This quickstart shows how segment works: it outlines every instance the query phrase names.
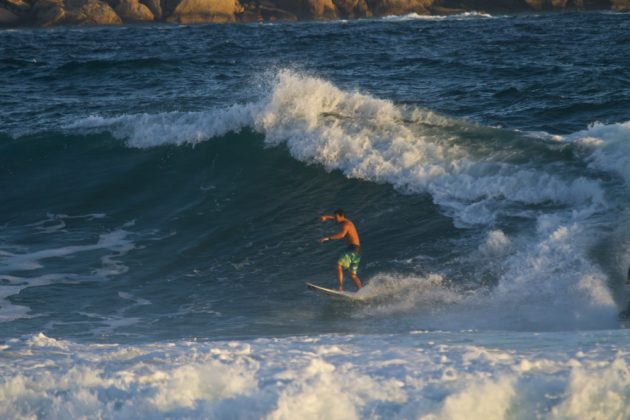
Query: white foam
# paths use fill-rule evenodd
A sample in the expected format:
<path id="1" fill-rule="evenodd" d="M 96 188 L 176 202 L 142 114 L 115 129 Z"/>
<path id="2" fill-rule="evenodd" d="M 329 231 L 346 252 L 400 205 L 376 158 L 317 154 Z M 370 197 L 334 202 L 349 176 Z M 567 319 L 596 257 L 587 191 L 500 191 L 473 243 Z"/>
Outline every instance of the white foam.
<path id="1" fill-rule="evenodd" d="M 481 18 L 493 18 L 493 15 L 481 12 L 473 11 L 447 15 L 421 15 L 414 12 L 403 15 L 391 15 L 382 17 L 381 20 L 393 22 L 402 22 L 418 20 L 432 21 L 451 20 L 476 19 Z"/>
<path id="2" fill-rule="evenodd" d="M 124 273 L 128 268 L 116 259 L 132 250 L 136 247 L 129 238 L 129 232 L 123 229 L 118 229 L 100 235 L 96 243 L 80 245 L 70 245 L 39 250 L 29 252 L 24 250 L 12 252 L 0 251 L 0 315 L 0 323 L 30 316 L 30 309 L 25 306 L 12 304 L 8 298 L 17 295 L 24 289 L 52 284 L 67 283 L 73 283 L 77 281 L 78 274 L 60 273 L 55 273 L 24 275 L 16 276 L 18 272 L 37 273 L 39 269 L 45 268 L 45 261 L 52 259 L 65 258 L 77 254 L 103 250 L 113 252 L 101 257 L 102 266 L 91 273 L 80 276 L 82 280 L 107 277 Z M 44 229 L 42 233 L 60 233 L 59 228 L 51 231 Z M 29 227 L 41 227 L 38 223 Z M 89 215 L 97 219 L 100 215 Z"/>
<path id="3" fill-rule="evenodd" d="M 193 144 L 240 130 L 245 127 L 253 125 L 252 116 L 256 113 L 257 103 L 243 105 L 234 105 L 225 109 L 219 109 L 203 112 L 176 112 L 161 114 L 122 115 L 117 117 L 106 118 L 95 115 L 70 124 L 66 128 L 70 129 L 97 130 L 105 127 L 113 131 L 114 136 L 127 139 L 129 146 L 141 148 L 152 147 L 168 144 Z"/>
<path id="4" fill-rule="evenodd" d="M 463 296 L 456 291 L 450 289 L 445 283 L 443 275 L 432 274 L 426 277 L 403 275 L 380 274 L 371 278 L 369 283 L 357 293 L 371 303 L 368 307 L 357 316 L 361 317 L 365 314 L 372 314 L 376 313 L 385 315 L 398 314 L 412 311 L 418 308 L 425 313 L 430 313 L 460 302 Z"/>
<path id="5" fill-rule="evenodd" d="M 603 273 L 598 268 L 583 257 L 584 243 L 590 240 L 589 235 L 584 233 L 578 224 L 567 227 L 563 226 L 535 237 L 536 241 L 529 239 L 519 241 L 518 246 L 506 241 L 504 236 L 495 232 L 481 248 L 478 254 L 469 256 L 476 265 L 486 265 L 499 275 L 498 284 L 492 287 L 481 287 L 473 282 L 474 289 L 470 289 L 470 284 L 459 282 L 456 288 L 442 275 L 432 274 L 422 277 L 381 273 L 373 277 L 361 293 L 372 298 L 357 316 L 364 318 L 397 315 L 398 321 L 410 329 L 425 328 L 452 330 L 468 328 L 498 330 L 530 330 L 534 331 L 582 329 L 587 328 L 613 328 L 618 326 L 617 309 Z"/>
<path id="6" fill-rule="evenodd" d="M 381 19 L 387 21 L 394 21 L 392 22 L 402 21 L 400 22 L 415 20 L 442 20 L 448 17 L 444 15 L 421 15 L 417 13 L 413 12 L 414 13 L 410 13 L 403 15 L 391 15 L 382 17 Z"/>
<path id="7" fill-rule="evenodd" d="M 505 235 L 503 231 L 499 230 L 493 230 L 488 233 L 485 241 L 479 248 L 480 252 L 487 256 L 500 256 L 508 254 L 511 250 L 512 245 L 510 239 Z"/>
<path id="8" fill-rule="evenodd" d="M 30 308 L 25 306 L 12 304 L 7 298 L 17 295 L 23 290 L 30 287 L 34 287 L 43 286 L 55 283 L 67 282 L 72 276 L 65 274 L 57 273 L 55 274 L 47 274 L 39 276 L 29 277 L 22 277 L 7 275 L 0 275 L 0 303 L 0 323 L 12 321 L 16 319 L 29 317 Z"/>
<path id="9" fill-rule="evenodd" d="M 129 242 L 126 238 L 128 232 L 121 229 L 109 233 L 101 234 L 97 243 L 85 245 L 72 245 L 18 254 L 14 253 L 4 252 L 0 260 L 2 264 L 0 267 L 0 273 L 4 272 L 27 271 L 38 269 L 43 266 L 42 260 L 53 258 L 59 258 L 64 257 L 78 253 L 87 252 L 101 249 L 118 250 L 125 251 L 129 246 Z"/>
<path id="10" fill-rule="evenodd" d="M 628 336 L 622 331 L 600 333 L 531 335 L 519 333 L 501 335 L 470 332 L 452 333 L 428 332 L 419 335 L 327 336 L 254 340 L 250 342 L 176 342 L 135 345 L 111 344 L 80 344 L 48 337 L 43 334 L 8 341 L 2 350 L 4 357 L 0 358 L 0 417 L 17 419 L 35 416 L 47 418 L 194 418 L 347 419 L 370 418 L 482 419 L 554 417 L 627 418 L 630 405 L 629 353 L 616 350 L 630 346 Z M 338 351 L 319 351 L 321 347 Z"/>
<path id="11" fill-rule="evenodd" d="M 625 419 L 630 418 L 630 405 L 628 400 L 630 395 L 630 370 L 628 366 L 628 360 L 618 356 L 612 363 L 602 363 L 599 369 L 585 369 L 578 365 L 571 373 L 567 391 L 568 397 L 552 409 L 552 418 L 562 419 L 569 418 L 614 419 Z"/>
<path id="12" fill-rule="evenodd" d="M 86 219 L 89 221 L 97 219 L 101 219 L 107 216 L 103 213 L 98 213 L 82 215 L 72 215 L 47 213 L 47 219 L 30 224 L 24 226 L 34 228 L 41 233 L 50 234 L 62 232 L 66 232 L 67 220 L 78 219 Z"/>
<path id="13" fill-rule="evenodd" d="M 472 383 L 465 388 L 458 392 L 448 396 L 445 400 L 442 407 L 437 416 L 426 416 L 429 418 L 437 418 L 453 420 L 467 420 L 471 419 L 500 420 L 507 418 L 510 410 L 514 405 L 516 394 L 515 380 L 507 376 L 492 380 L 479 380 Z"/>
<path id="14" fill-rule="evenodd" d="M 577 146 L 581 152 L 585 153 L 584 157 L 590 164 L 594 168 L 606 171 L 615 172 L 622 176 L 626 184 L 626 188 L 630 188 L 630 121 L 627 122 L 607 125 L 599 123 L 595 123 L 585 130 L 567 136 L 565 140 L 571 142 Z"/>
<path id="15" fill-rule="evenodd" d="M 193 144 L 248 127 L 264 133 L 267 145 L 286 144 L 294 157 L 303 161 L 321 164 L 330 170 L 337 169 L 350 177 L 389 183 L 403 191 L 416 193 L 429 192 L 437 203 L 445 207 L 461 225 L 490 223 L 508 210 L 510 205 L 552 203 L 574 206 L 591 212 L 606 206 L 603 190 L 597 182 L 587 178 L 563 176 L 562 172 L 528 164 L 515 164 L 502 160 L 501 151 L 491 152 L 481 157 L 474 157 L 480 144 L 464 144 L 454 135 L 449 133 L 448 128 L 476 128 L 456 120 L 452 120 L 418 108 L 407 109 L 359 92 L 346 92 L 319 78 L 283 70 L 272 79 L 270 91 L 260 101 L 197 113 L 174 113 L 130 115 L 108 118 L 94 116 L 75 123 L 73 129 L 108 129 L 134 147 L 150 147 L 167 144 Z M 438 131 L 431 127 L 444 127 Z"/>

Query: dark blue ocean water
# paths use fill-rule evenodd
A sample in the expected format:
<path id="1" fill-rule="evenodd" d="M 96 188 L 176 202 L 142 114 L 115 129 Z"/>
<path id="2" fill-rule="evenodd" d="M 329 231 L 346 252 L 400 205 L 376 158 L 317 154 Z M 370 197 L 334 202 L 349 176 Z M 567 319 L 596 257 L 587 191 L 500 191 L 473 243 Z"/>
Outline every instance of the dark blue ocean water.
<path id="1" fill-rule="evenodd" d="M 630 111 L 630 20 L 624 14 L 584 13 L 490 17 L 478 15 L 433 19 L 408 18 L 343 22 L 249 25 L 149 26 L 1 30 L 0 36 L 0 174 L 0 336 L 4 339 L 39 332 L 71 340 L 151 342 L 158 339 L 252 337 L 346 332 L 359 333 L 462 328 L 525 330 L 614 328 L 623 297 L 619 294 L 627 258 L 627 158 Z M 335 232 L 335 226 L 318 223 L 317 216 L 342 206 L 359 228 L 364 248 L 362 275 L 375 302 L 355 308 L 328 302 L 305 290 L 304 280 L 334 286 L 334 265 L 342 243 L 318 244 L 319 236 Z"/>

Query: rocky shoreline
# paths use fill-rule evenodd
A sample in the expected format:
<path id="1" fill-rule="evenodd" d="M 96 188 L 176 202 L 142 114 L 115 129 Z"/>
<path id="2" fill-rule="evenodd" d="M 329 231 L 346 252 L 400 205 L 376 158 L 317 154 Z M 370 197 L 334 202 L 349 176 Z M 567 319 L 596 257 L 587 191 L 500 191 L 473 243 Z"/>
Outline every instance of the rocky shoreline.
<path id="1" fill-rule="evenodd" d="M 630 0 L 0 0 L 0 27 L 48 27 L 60 25 L 114 25 L 157 22 L 184 24 L 196 24 L 216 22 L 258 22 L 351 19 L 415 13 L 423 15 L 446 15 L 474 11 L 486 13 L 515 13 L 549 11 L 601 10 L 630 11 Z"/>

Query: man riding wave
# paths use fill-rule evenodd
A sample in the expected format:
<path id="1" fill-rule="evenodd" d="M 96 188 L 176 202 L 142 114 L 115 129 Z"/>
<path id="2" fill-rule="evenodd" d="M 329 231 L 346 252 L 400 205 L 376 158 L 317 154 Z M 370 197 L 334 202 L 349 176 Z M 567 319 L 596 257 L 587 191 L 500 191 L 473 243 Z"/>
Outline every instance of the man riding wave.
<path id="1" fill-rule="evenodd" d="M 351 278 L 358 290 L 362 287 L 361 281 L 357 275 L 357 273 L 361 259 L 361 247 L 358 233 L 353 222 L 346 217 L 342 209 L 338 209 L 333 212 L 333 215 L 324 215 L 320 217 L 320 221 L 333 220 L 341 226 L 341 230 L 334 235 L 322 237 L 319 242 L 323 243 L 332 240 L 336 240 L 345 238 L 348 245 L 346 249 L 341 254 L 337 262 L 337 271 L 339 286 L 339 291 L 343 290 L 343 269 L 348 270 Z"/>

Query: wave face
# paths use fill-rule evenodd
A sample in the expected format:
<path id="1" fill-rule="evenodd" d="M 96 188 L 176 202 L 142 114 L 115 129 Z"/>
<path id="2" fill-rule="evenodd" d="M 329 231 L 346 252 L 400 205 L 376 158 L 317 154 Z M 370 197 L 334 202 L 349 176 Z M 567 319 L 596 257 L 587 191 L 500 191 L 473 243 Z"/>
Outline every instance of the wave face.
<path id="1" fill-rule="evenodd" d="M 87 284 L 90 290 L 110 289 L 110 299 L 121 307 L 115 314 L 88 298 L 86 310 L 78 313 L 93 328 L 92 333 L 106 331 L 140 334 L 148 318 L 158 317 L 167 335 L 173 318 L 179 332 L 198 328 L 190 319 L 210 324 L 210 336 L 289 334 L 307 325 L 315 332 L 352 328 L 376 332 L 396 328 L 552 330 L 613 327 L 617 310 L 602 257 L 592 253 L 610 239 L 627 204 L 627 167 L 629 123 L 599 125 L 565 136 L 540 135 L 485 126 L 447 117 L 416 106 L 404 106 L 357 91 L 344 91 L 325 79 L 283 69 L 268 80 L 268 92 L 257 101 L 200 111 L 86 117 L 66 126 L 60 131 L 6 141 L 5 151 L 17 159 L 8 169 L 26 181 L 7 187 L 15 221 L 4 230 L 8 238 L 33 237 L 34 247 L 15 245 L 3 251 L 4 280 L 9 289 L 7 297 L 41 286 Z M 314 220 L 332 204 L 350 208 L 364 238 L 368 304 L 350 315 L 333 316 L 334 323 L 323 322 L 320 303 L 304 292 L 302 280 L 315 279 L 328 284 L 337 249 L 315 244 L 323 230 Z M 34 316 L 27 306 L 6 298 L 2 318 L 8 322 Z M 41 217 L 41 204 L 29 210 L 21 200 L 25 190 L 46 204 L 46 216 Z M 53 267 L 70 258 L 69 274 Z M 306 305 L 295 311 L 296 299 Z M 255 319 L 257 328 L 246 327 Z"/>

